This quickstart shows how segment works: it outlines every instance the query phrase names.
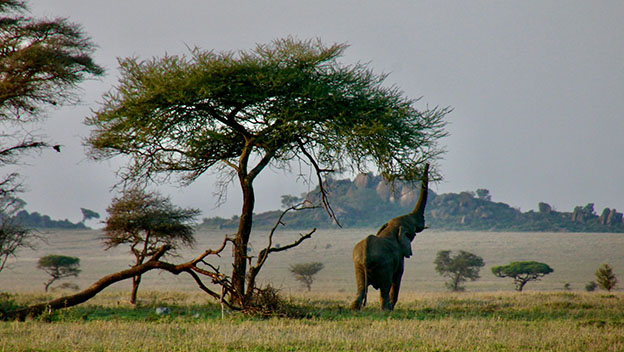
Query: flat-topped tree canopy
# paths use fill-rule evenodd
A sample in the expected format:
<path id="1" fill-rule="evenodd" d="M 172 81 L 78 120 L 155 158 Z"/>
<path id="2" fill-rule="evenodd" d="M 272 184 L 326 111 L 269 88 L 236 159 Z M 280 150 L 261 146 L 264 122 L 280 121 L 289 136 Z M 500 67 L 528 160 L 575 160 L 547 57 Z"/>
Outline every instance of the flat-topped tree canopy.
<path id="1" fill-rule="evenodd" d="M 299 158 L 308 161 L 302 149 L 313 155 L 321 169 L 341 170 L 347 167 L 363 170 L 369 162 L 390 178 L 398 177 L 417 180 L 420 174 L 417 170 L 425 161 L 437 157 L 441 151 L 436 142 L 445 135 L 443 118 L 449 109 L 416 110 L 412 99 L 406 98 L 398 88 L 381 86 L 387 75 L 376 75 L 363 64 L 343 65 L 337 60 L 347 47 L 344 43 L 325 46 L 319 41 L 303 41 L 287 38 L 247 51 L 216 53 L 195 48 L 189 56 L 168 56 L 142 61 L 136 58 L 120 59 L 121 75 L 119 85 L 105 96 L 102 108 L 86 121 L 94 129 L 88 141 L 95 158 L 104 158 L 124 154 L 133 156 L 124 176 L 134 180 L 158 174 L 183 173 L 186 181 L 192 181 L 214 165 L 223 164 L 239 169 L 241 161 L 255 160 L 260 162 L 256 166 L 272 163 L 279 167 L 284 162 Z"/>
<path id="2" fill-rule="evenodd" d="M 442 151 L 437 140 L 446 135 L 444 118 L 449 108 L 436 108 L 420 111 L 414 107 L 416 100 L 407 98 L 396 86 L 383 86 L 386 75 L 374 73 L 364 64 L 343 65 L 338 59 L 348 46 L 344 44 L 325 45 L 319 40 L 299 40 L 289 37 L 244 51 L 218 53 L 194 48 L 188 56 L 167 56 L 145 60 L 130 58 L 120 60 L 121 76 L 118 85 L 105 95 L 102 107 L 85 121 L 94 128 L 87 142 L 94 158 L 100 159 L 123 155 L 129 156 L 129 162 L 121 173 L 124 182 L 156 180 L 176 174 L 189 184 L 209 169 L 214 169 L 229 179 L 238 178 L 243 192 L 243 205 L 236 245 L 241 268 L 245 266 L 243 258 L 251 229 L 254 203 L 253 180 L 265 167 L 288 168 L 289 162 L 297 160 L 309 165 L 318 178 L 322 190 L 324 173 L 349 170 L 365 171 L 369 167 L 375 167 L 388 179 L 419 180 L 424 162 L 435 160 Z M 325 206 L 332 215 L 327 199 L 323 197 Z"/>

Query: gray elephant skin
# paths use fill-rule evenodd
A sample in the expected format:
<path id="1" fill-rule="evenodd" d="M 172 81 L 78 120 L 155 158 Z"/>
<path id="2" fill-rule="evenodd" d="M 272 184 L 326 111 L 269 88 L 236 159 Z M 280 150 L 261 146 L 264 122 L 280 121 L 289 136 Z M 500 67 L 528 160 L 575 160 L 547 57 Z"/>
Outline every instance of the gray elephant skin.
<path id="1" fill-rule="evenodd" d="M 426 164 L 424 170 L 419 198 L 413 210 L 409 213 L 392 219 L 382 226 L 375 236 L 371 235 L 356 244 L 353 251 L 353 258 L 357 289 L 357 297 L 350 307 L 358 311 L 365 305 L 369 284 L 380 291 L 380 302 L 382 310 L 393 310 L 397 302 L 404 268 L 404 258 L 409 258 L 412 254 L 411 243 L 417 234 L 425 229 L 424 213 L 427 199 L 428 187 L 428 175 L 429 165 Z"/>

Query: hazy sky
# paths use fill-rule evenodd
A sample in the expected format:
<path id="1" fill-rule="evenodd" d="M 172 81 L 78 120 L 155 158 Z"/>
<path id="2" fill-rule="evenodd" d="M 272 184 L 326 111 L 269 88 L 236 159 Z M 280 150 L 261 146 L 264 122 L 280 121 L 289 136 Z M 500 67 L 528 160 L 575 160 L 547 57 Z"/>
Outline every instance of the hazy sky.
<path id="1" fill-rule="evenodd" d="M 343 42 L 350 43 L 342 62 L 368 62 L 375 71 L 390 73 L 387 83 L 398 85 L 410 98 L 422 97 L 421 106 L 451 106 L 455 110 L 448 116 L 450 136 L 441 141 L 448 151 L 439 166 L 445 180 L 432 188 L 439 193 L 489 188 L 494 199 L 525 210 L 534 209 L 541 200 L 560 210 L 570 211 L 574 206 L 594 202 L 599 212 L 606 206 L 624 210 L 624 23 L 624 1 L 605 1 L 334 1 L 160 1 L 30 0 L 29 5 L 34 16 L 67 17 L 80 25 L 99 47 L 94 59 L 108 70 L 105 79 L 82 83 L 82 104 L 50 111 L 50 118 L 39 128 L 55 143 L 64 145 L 62 154 L 49 150 L 29 159 L 20 171 L 25 176 L 27 209 L 75 221 L 80 219 L 80 206 L 103 213 L 115 192 L 117 161 L 97 162 L 87 160 L 82 142 L 90 131 L 82 122 L 98 104 L 103 93 L 117 83 L 117 57 L 147 57 L 188 53 L 187 47 L 221 50 L 247 49 L 291 34 L 299 39 L 320 38 L 326 43 Z M 238 215 L 241 203 L 238 189 L 231 186 L 227 204 L 215 209 L 214 177 L 206 174 L 190 187 L 158 187 L 178 205 L 200 208 L 204 217 Z M 300 194 L 310 187 L 295 181 L 295 176 L 270 170 L 258 179 L 256 212 L 279 208 L 281 194 Z"/>

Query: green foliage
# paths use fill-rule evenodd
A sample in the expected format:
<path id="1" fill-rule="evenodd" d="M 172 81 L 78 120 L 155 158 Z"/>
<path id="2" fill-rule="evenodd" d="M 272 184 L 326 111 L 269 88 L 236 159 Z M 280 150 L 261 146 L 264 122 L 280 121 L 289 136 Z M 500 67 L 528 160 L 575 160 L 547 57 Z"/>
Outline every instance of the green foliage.
<path id="1" fill-rule="evenodd" d="M 311 286 L 314 280 L 314 275 L 315 275 L 324 268 L 324 264 L 319 262 L 310 262 L 308 263 L 303 263 L 295 264 L 291 265 L 289 269 L 291 273 L 295 276 L 295 279 L 299 281 L 306 287 L 308 291 L 311 291 Z"/>
<path id="2" fill-rule="evenodd" d="M 135 265 L 141 265 L 147 259 L 157 253 L 162 246 L 169 246 L 168 251 L 175 252 L 180 246 L 187 246 L 192 247 L 195 241 L 193 234 L 194 230 L 190 223 L 197 217 L 199 211 L 195 209 L 184 209 L 174 206 L 168 198 L 162 196 L 156 192 L 147 192 L 137 187 L 124 192 L 121 196 L 113 199 L 112 203 L 107 209 L 109 215 L 106 221 L 103 240 L 108 249 L 123 244 L 129 244 L 131 252 L 135 257 Z M 141 279 L 141 275 L 133 277 L 133 286 L 130 299 L 130 303 L 136 303 L 137 292 Z"/>
<path id="3" fill-rule="evenodd" d="M 41 104 L 57 105 L 72 99 L 71 90 L 88 75 L 102 75 L 103 69 L 92 61 L 91 56 L 95 46 L 82 32 L 79 26 L 64 19 L 34 19 L 23 15 L 27 10 L 25 3 L 20 1 L 3 1 L 0 13 L 2 20 L 0 24 L 0 66 L 3 73 L 0 77 L 0 120 L 17 119 L 23 121 L 26 116 L 34 116 L 39 113 Z"/>
<path id="4" fill-rule="evenodd" d="M 597 285 L 606 290 L 610 291 L 616 287 L 618 281 L 616 276 L 611 266 L 605 263 L 599 267 L 595 274 Z"/>
<path id="5" fill-rule="evenodd" d="M 522 291 L 523 287 L 530 281 L 539 280 L 544 276 L 553 272 L 553 269 L 548 266 L 547 264 L 533 261 L 523 261 L 521 262 L 513 262 L 507 265 L 497 266 L 491 268 L 493 274 L 499 278 L 509 277 L 514 279 L 514 283 L 517 291 Z"/>
<path id="6" fill-rule="evenodd" d="M 246 51 L 217 53 L 194 48 L 190 56 L 168 56 L 146 60 L 131 58 L 120 60 L 121 77 L 116 89 L 105 96 L 104 107 L 86 121 L 94 129 L 88 142 L 95 157 L 102 158 L 128 154 L 133 160 L 124 177 L 130 179 L 142 179 L 160 174 L 181 173 L 191 182 L 208 169 L 218 166 L 246 168 L 248 160 L 258 159 L 254 174 L 270 164 L 283 169 L 293 158 L 308 161 L 308 151 L 314 151 L 316 162 L 321 170 L 343 170 L 349 166 L 360 169 L 369 163 L 376 165 L 386 176 L 417 179 L 422 162 L 436 157 L 440 152 L 436 141 L 445 135 L 443 119 L 449 109 L 415 110 L 415 101 L 405 97 L 398 88 L 382 86 L 386 75 L 376 75 L 363 64 L 345 65 L 337 61 L 347 47 L 341 44 L 326 46 L 319 41 L 302 41 L 286 38 Z"/>
<path id="7" fill-rule="evenodd" d="M 81 271 L 80 267 L 80 259 L 76 257 L 65 256 L 61 255 L 47 255 L 39 259 L 37 267 L 50 275 L 51 279 L 44 284 L 45 291 L 47 292 L 50 285 L 57 280 L 72 276 L 77 277 Z"/>
<path id="8" fill-rule="evenodd" d="M 480 277 L 479 274 L 480 268 L 484 266 L 485 264 L 482 258 L 471 253 L 461 250 L 456 255 L 451 257 L 451 250 L 443 250 L 438 252 L 435 261 L 434 259 L 435 271 L 451 280 L 445 284 L 451 291 L 464 291 L 465 288 L 461 285 L 464 282 L 468 279 L 475 281 Z"/>
<path id="9" fill-rule="evenodd" d="M 161 245 L 168 244 L 174 249 L 182 245 L 192 246 L 194 242 L 193 228 L 190 224 L 200 212 L 195 209 L 184 209 L 174 206 L 168 198 L 162 196 L 156 192 L 148 192 L 135 188 L 125 192 L 119 197 L 114 198 L 107 210 L 109 214 L 104 231 L 104 242 L 108 248 L 114 247 L 123 244 L 130 244 L 132 252 L 143 258 L 152 255 Z"/>

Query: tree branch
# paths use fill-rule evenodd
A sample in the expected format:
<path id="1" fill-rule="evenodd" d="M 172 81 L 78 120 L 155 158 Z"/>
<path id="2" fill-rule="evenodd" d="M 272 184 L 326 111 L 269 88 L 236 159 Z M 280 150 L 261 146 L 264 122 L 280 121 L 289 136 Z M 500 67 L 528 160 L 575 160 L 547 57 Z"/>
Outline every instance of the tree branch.
<path id="1" fill-rule="evenodd" d="M 331 219 L 340 227 L 342 227 L 333 210 L 329 202 L 329 201 L 326 189 L 324 187 L 324 183 L 322 179 L 322 173 L 327 172 L 333 172 L 333 170 L 325 169 L 321 169 L 315 159 L 305 148 L 304 143 L 299 139 L 297 139 L 297 142 L 301 151 L 308 159 L 313 166 L 319 183 L 319 187 L 321 195 L 321 200 L 324 207 Z"/>

